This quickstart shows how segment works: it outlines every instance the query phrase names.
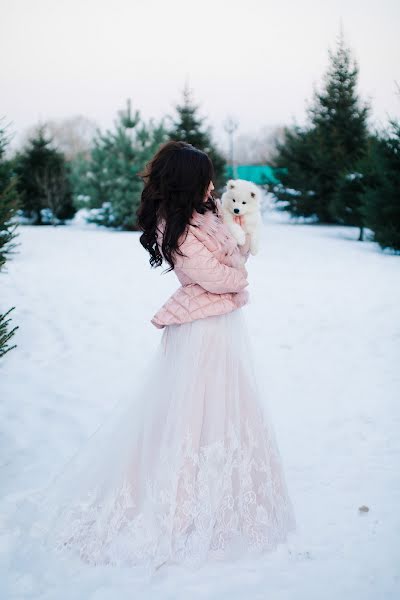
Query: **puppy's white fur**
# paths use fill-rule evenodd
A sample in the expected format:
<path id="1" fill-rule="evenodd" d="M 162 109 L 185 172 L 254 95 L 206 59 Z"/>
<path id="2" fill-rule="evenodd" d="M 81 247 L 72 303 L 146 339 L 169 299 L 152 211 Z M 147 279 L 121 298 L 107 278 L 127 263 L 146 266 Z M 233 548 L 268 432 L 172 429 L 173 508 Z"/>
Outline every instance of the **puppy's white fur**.
<path id="1" fill-rule="evenodd" d="M 249 181 L 238 179 L 230 179 L 227 183 L 227 188 L 221 197 L 222 209 L 225 222 L 239 245 L 244 245 L 246 238 L 246 233 L 250 234 L 250 251 L 253 256 L 258 253 L 262 221 L 260 209 L 261 195 L 260 189 L 253 183 Z M 242 226 L 234 221 L 234 216 L 243 216 L 244 224 Z"/>

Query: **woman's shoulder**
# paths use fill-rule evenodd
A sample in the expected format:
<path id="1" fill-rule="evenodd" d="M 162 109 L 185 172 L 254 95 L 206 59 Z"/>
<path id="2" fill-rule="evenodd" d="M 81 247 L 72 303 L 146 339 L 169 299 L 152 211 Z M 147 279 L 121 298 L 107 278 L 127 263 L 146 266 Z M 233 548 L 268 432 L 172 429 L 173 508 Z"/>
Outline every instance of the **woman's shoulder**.
<path id="1" fill-rule="evenodd" d="M 179 246 L 194 244 L 197 240 L 207 244 L 211 244 L 213 249 L 218 238 L 224 237 L 222 229 L 224 225 L 223 214 L 221 208 L 221 201 L 216 199 L 217 211 L 207 210 L 203 213 L 194 210 L 179 240 Z M 156 229 L 158 241 L 161 241 L 166 223 L 165 219 L 159 218 Z"/>
<path id="2" fill-rule="evenodd" d="M 223 223 L 223 216 L 221 208 L 221 203 L 219 199 L 216 199 L 216 205 L 217 209 L 215 213 L 211 210 L 207 210 L 203 213 L 199 213 L 198 211 L 194 210 L 188 225 L 191 232 L 198 237 L 202 238 L 206 235 L 215 236 Z"/>

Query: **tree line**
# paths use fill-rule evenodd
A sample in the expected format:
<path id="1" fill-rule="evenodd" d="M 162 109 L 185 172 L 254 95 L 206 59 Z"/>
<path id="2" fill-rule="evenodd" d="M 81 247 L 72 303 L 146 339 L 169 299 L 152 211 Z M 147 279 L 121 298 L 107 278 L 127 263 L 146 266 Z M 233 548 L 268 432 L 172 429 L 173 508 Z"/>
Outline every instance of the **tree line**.
<path id="1" fill-rule="evenodd" d="M 17 179 L 17 189 L 21 198 L 20 221 L 37 225 L 50 224 L 61 224 L 73 217 L 77 209 L 87 209 L 87 220 L 101 225 L 128 230 L 137 230 L 136 213 L 139 204 L 143 181 L 138 175 L 162 143 L 172 139 L 184 140 L 207 152 L 213 161 L 216 173 L 216 185 L 222 187 L 224 174 L 225 160 L 213 142 L 211 130 L 198 115 L 198 107 L 192 99 L 187 85 L 183 92 L 183 101 L 177 105 L 175 117 L 168 116 L 170 123 L 166 125 L 166 119 L 145 121 L 138 110 L 132 111 L 130 99 L 125 108 L 119 111 L 113 127 L 104 131 L 97 127 L 89 152 L 78 152 L 68 161 L 64 153 L 60 151 L 46 129 L 46 125 L 39 126 L 24 148 L 9 161 L 9 167 Z"/>
<path id="2" fill-rule="evenodd" d="M 266 186 L 275 198 L 276 206 L 297 218 L 307 218 L 317 222 L 357 226 L 359 230 L 359 239 L 363 241 L 365 229 L 371 230 L 375 241 L 383 248 L 400 251 L 400 120 L 390 119 L 385 130 L 372 132 L 368 124 L 371 108 L 357 95 L 358 66 L 346 45 L 341 31 L 334 53 L 329 50 L 330 62 L 321 91 L 314 91 L 313 103 L 307 108 L 307 122 L 305 126 L 294 125 L 285 127 L 275 141 L 270 163 L 280 184 Z M 210 128 L 206 127 L 186 85 L 174 117 L 168 116 L 170 123 L 166 126 L 165 119 L 145 121 L 137 110 L 133 112 L 129 99 L 126 107 L 118 112 L 113 128 L 102 131 L 97 127 L 89 149 L 66 159 L 64 152 L 58 149 L 43 124 L 28 142 L 8 163 L 8 168 L 16 178 L 16 191 L 22 200 L 18 213 L 20 220 L 35 224 L 62 223 L 71 218 L 78 209 L 86 209 L 87 220 L 100 225 L 128 230 L 137 230 L 136 215 L 143 183 L 138 174 L 162 143 L 171 139 L 184 140 L 207 152 L 213 161 L 216 173 L 215 190 L 220 192 L 224 186 L 226 160 L 213 141 Z"/>

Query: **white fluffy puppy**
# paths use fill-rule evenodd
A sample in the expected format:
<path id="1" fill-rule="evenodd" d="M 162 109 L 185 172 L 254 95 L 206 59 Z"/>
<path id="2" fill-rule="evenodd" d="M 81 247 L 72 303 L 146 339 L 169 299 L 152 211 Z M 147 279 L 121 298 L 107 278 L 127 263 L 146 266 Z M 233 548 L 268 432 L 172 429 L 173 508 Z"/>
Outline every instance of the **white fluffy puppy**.
<path id="1" fill-rule="evenodd" d="M 239 245 L 244 245 L 246 238 L 246 233 L 250 234 L 250 251 L 253 256 L 258 253 L 262 221 L 260 209 L 261 193 L 259 188 L 253 183 L 249 181 L 238 179 L 230 179 L 227 183 L 227 188 L 221 197 L 222 209 L 225 221 L 229 229 Z"/>

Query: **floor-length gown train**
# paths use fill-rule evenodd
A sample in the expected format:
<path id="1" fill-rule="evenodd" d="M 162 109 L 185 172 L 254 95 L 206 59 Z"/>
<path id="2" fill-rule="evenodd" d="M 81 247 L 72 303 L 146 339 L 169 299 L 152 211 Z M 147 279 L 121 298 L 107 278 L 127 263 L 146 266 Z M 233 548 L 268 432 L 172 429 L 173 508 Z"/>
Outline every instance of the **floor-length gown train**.
<path id="1" fill-rule="evenodd" d="M 275 548 L 296 526 L 294 512 L 285 480 L 284 470 L 273 427 L 259 387 L 245 315 L 241 308 L 228 313 L 165 327 L 158 348 L 146 368 L 146 374 L 133 390 L 131 400 L 120 403 L 112 415 L 88 440 L 46 490 L 41 507 L 45 517 L 38 529 L 45 534 L 46 542 L 59 550 L 76 553 L 83 561 L 93 564 L 145 565 L 152 568 L 168 562 L 198 564 L 209 559 L 234 557 Z"/>

